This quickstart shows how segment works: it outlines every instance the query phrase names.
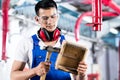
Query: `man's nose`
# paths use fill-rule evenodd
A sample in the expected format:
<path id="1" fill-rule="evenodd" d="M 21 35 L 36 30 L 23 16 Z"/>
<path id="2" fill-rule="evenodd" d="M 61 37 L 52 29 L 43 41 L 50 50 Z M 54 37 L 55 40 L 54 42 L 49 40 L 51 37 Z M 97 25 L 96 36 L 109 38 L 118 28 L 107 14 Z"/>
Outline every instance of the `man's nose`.
<path id="1" fill-rule="evenodd" d="M 53 22 L 53 20 L 50 16 L 47 21 L 48 25 L 49 24 Z"/>

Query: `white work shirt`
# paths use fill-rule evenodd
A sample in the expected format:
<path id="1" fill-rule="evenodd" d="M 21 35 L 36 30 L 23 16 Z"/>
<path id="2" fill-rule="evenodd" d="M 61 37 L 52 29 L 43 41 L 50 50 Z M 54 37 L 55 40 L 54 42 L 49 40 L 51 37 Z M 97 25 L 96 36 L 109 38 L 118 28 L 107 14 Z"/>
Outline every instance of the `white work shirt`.
<path id="1" fill-rule="evenodd" d="M 28 37 L 24 37 L 19 41 L 19 45 L 18 43 L 15 53 L 15 60 L 28 63 L 30 69 L 32 66 L 32 53 L 33 45 L 33 41 L 32 37 L 26 38 Z M 60 41 L 60 36 L 57 42 L 54 47 L 60 47 L 61 46 Z M 40 40 L 39 43 L 40 46 L 46 46 L 42 40 Z"/>

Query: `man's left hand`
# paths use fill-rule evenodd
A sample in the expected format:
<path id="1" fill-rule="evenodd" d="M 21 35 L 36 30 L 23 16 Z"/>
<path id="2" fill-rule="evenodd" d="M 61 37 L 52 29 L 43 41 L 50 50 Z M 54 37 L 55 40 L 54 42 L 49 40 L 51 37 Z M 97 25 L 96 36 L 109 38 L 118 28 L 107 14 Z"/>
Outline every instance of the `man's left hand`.
<path id="1" fill-rule="evenodd" d="M 85 62 L 81 61 L 81 63 L 80 61 L 77 69 L 79 75 L 81 76 L 85 76 L 85 75 L 87 68 L 87 64 Z"/>

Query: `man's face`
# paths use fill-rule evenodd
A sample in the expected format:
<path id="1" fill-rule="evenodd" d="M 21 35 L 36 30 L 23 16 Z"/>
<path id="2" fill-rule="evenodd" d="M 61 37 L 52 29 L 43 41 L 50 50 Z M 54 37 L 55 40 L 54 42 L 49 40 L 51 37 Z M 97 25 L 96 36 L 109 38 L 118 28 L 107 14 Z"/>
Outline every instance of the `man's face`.
<path id="1" fill-rule="evenodd" d="M 56 8 L 52 7 L 54 8 L 44 9 L 39 9 L 39 16 L 37 16 L 38 18 L 38 22 L 41 26 L 41 27 L 46 29 L 51 32 L 55 30 L 57 26 L 58 18 L 58 14 Z"/>

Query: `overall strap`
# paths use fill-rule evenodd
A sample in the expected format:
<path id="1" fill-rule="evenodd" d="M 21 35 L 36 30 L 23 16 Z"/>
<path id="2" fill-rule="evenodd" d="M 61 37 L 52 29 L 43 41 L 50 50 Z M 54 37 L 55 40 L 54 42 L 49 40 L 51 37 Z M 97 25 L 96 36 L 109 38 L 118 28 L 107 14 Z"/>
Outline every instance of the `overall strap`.
<path id="1" fill-rule="evenodd" d="M 64 35 L 59 36 L 61 37 L 60 42 L 61 45 L 64 39 L 65 41 L 65 39 Z"/>
<path id="2" fill-rule="evenodd" d="M 35 45 L 39 45 L 38 44 L 40 40 L 38 39 L 36 34 L 32 36 L 33 41 Z M 60 39 L 60 43 L 61 45 L 64 39 L 65 41 L 65 39 L 64 35 L 59 36 L 61 37 Z"/>
<path id="3" fill-rule="evenodd" d="M 40 40 L 38 39 L 36 34 L 32 36 L 33 42 L 34 45 L 38 45 L 38 44 Z"/>

